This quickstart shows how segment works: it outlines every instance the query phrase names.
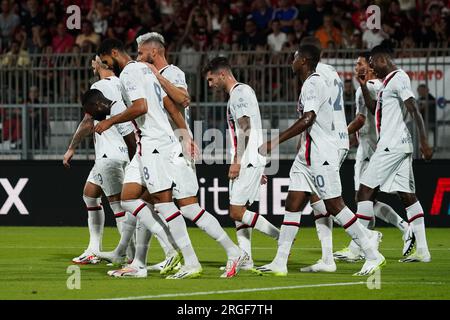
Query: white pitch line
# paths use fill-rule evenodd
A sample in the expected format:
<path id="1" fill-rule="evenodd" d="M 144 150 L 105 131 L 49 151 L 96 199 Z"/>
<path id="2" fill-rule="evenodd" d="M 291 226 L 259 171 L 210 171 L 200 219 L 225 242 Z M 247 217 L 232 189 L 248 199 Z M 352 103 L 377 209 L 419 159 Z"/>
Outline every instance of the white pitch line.
<path id="1" fill-rule="evenodd" d="M 0 246 L 0 249 L 85 249 L 85 246 L 54 246 L 56 247 L 44 246 L 37 247 L 31 246 Z M 276 250 L 276 247 L 252 247 L 252 250 Z M 294 249 L 298 250 L 317 250 L 322 249 L 319 247 L 302 247 Z M 449 251 L 450 248 L 429 248 L 429 250 L 434 251 Z M 396 251 L 401 249 L 400 247 L 398 248 L 381 248 L 381 251 Z M 210 249 L 210 247 L 195 246 L 195 249 Z M 106 247 L 103 249 L 110 249 L 112 250 L 116 247 Z"/>
<path id="2" fill-rule="evenodd" d="M 356 285 L 363 285 L 368 283 L 365 281 L 361 281 L 357 282 L 337 283 L 322 284 L 304 285 L 276 287 L 255 288 L 247 289 L 225 290 L 197 292 L 168 294 L 152 295 L 129 297 L 101 299 L 98 300 L 137 300 L 150 299 L 167 298 L 184 297 L 206 295 L 214 295 L 221 294 L 238 293 L 255 292 L 270 291 L 274 291 L 306 288 L 327 287 L 349 286 Z M 450 283 L 436 282 L 382 282 L 382 285 L 450 285 Z"/>
<path id="3" fill-rule="evenodd" d="M 364 281 L 358 281 L 360 282 L 336 283 L 321 284 L 305 285 L 289 286 L 279 287 L 266 287 L 262 288 L 240 289 L 229 290 L 209 291 L 197 292 L 175 293 L 171 294 L 149 295 L 145 296 L 125 297 L 121 298 L 101 299 L 99 300 L 135 300 L 150 299 L 165 298 L 184 297 L 206 295 L 215 295 L 220 294 L 239 293 L 254 292 L 269 291 L 273 291 L 308 288 L 323 287 L 349 286 L 356 285 L 362 285 L 367 283 Z"/>

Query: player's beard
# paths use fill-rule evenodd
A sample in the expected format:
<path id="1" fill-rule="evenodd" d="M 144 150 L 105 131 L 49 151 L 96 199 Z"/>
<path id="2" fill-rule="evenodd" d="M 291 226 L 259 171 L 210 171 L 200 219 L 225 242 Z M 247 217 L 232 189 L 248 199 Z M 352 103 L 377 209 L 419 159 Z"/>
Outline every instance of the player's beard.
<path id="1" fill-rule="evenodd" d="M 144 61 L 151 64 L 154 64 L 154 60 L 152 58 L 150 54 L 149 54 L 145 57 Z"/>
<path id="2" fill-rule="evenodd" d="M 113 63 L 112 70 L 117 77 L 119 77 L 119 76 L 121 72 L 121 70 L 118 62 L 113 56 L 112 59 Z"/>

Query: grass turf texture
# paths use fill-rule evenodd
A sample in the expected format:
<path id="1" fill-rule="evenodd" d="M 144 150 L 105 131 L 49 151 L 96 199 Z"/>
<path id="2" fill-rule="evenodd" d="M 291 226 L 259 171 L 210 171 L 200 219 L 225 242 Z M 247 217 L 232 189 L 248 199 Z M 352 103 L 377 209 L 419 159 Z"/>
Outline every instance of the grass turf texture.
<path id="1" fill-rule="evenodd" d="M 220 266 L 224 265 L 226 258 L 224 251 L 217 243 L 197 228 L 190 228 L 189 232 L 195 249 L 203 267 L 203 276 L 197 279 L 181 280 L 165 280 L 158 273 L 150 272 L 147 279 L 123 279 L 111 278 L 105 273 L 112 268 L 105 264 L 80 266 L 81 272 L 81 290 L 67 290 L 66 282 L 70 274 L 66 273 L 67 267 L 72 265 L 71 259 L 83 252 L 88 241 L 88 228 L 60 227 L 0 227 L 0 300 L 7 299 L 103 299 L 147 296 L 150 299 L 351 299 L 450 299 L 450 239 L 448 229 L 427 229 L 427 236 L 432 258 L 432 263 L 400 263 L 402 243 L 399 231 L 393 228 L 379 228 L 384 235 L 381 250 L 387 260 L 387 265 L 381 270 L 381 289 L 369 290 L 365 282 L 368 277 L 356 277 L 351 275 L 360 270 L 362 263 L 337 263 L 338 270 L 334 273 L 324 274 L 299 273 L 299 268 L 315 262 L 321 256 L 315 228 L 300 228 L 289 262 L 289 273 L 287 277 L 260 277 L 248 271 L 241 271 L 236 278 L 228 279 L 220 279 Z M 253 257 L 256 267 L 270 262 L 276 253 L 276 242 L 254 230 L 253 235 Z M 103 244 L 104 249 L 111 250 L 118 240 L 117 230 L 106 227 Z M 156 239 L 152 239 L 149 255 L 149 265 L 158 262 L 164 258 Z M 334 244 L 336 251 L 347 245 L 349 238 L 339 227 L 334 230 Z M 182 295 L 186 293 L 238 290 L 257 289 L 252 292 L 213 293 L 200 295 Z M 235 239 L 234 229 L 227 229 L 228 233 Z M 261 292 L 260 288 L 280 288 Z M 285 288 L 283 287 L 304 286 L 299 288 Z M 320 286 L 324 284 L 330 284 L 333 286 Z M 161 298 L 162 293 L 169 295 Z"/>

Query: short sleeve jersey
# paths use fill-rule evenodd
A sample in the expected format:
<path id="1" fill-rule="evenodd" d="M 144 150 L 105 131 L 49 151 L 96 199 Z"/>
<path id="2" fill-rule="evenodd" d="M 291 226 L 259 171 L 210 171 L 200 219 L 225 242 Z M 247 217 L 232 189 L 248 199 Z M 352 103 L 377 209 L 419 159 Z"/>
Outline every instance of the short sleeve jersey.
<path id="1" fill-rule="evenodd" d="M 159 82 L 156 77 L 148 67 L 143 63 L 134 61 L 130 61 L 121 72 L 120 78 L 125 96 L 125 100 L 131 103 L 139 99 L 145 99 L 148 107 L 147 113 L 135 119 L 133 122 L 137 129 L 138 143 L 138 151 L 141 143 L 145 143 L 153 148 L 160 146 L 169 144 L 175 142 L 175 137 L 164 108 L 163 99 L 167 94 L 163 91 Z"/>
<path id="2" fill-rule="evenodd" d="M 124 123 L 116 124 L 101 134 L 94 133 L 94 146 L 96 159 L 105 158 L 124 161 L 129 161 L 128 150 L 123 137 L 133 132 L 133 126 L 129 121 Z M 106 117 L 108 118 L 124 111 L 126 107 L 122 99 L 121 90 L 121 84 L 119 78 L 112 76 L 95 82 L 91 87 L 91 89 L 96 89 L 102 92 L 103 95 L 108 99 L 112 101 L 110 115 Z M 94 125 L 98 123 L 98 121 L 94 121 Z"/>
<path id="3" fill-rule="evenodd" d="M 331 104 L 333 112 L 333 123 L 334 131 L 337 136 L 337 142 L 339 146 L 339 149 L 349 150 L 349 141 L 345 113 L 343 95 L 343 85 L 342 81 L 334 67 L 330 65 L 319 62 L 316 68 L 316 72 L 320 75 L 325 82 L 330 93 L 329 103 Z"/>
<path id="4" fill-rule="evenodd" d="M 329 102 L 331 94 L 322 76 L 317 73 L 313 73 L 307 78 L 303 84 L 300 95 L 300 102 L 304 113 L 314 111 L 316 118 L 313 124 L 306 132 L 306 137 L 303 147 L 302 145 L 299 152 L 304 152 L 304 154 L 299 156 L 303 157 L 307 165 L 311 165 L 315 161 L 320 161 L 327 158 L 330 150 L 338 150 L 340 147 L 337 142 L 337 136 L 335 132 L 333 124 L 334 118 L 333 109 Z"/>
<path id="5" fill-rule="evenodd" d="M 230 153 L 233 159 L 237 151 L 237 136 L 240 131 L 239 119 L 245 116 L 250 119 L 250 134 L 247 146 L 241 160 L 241 166 L 246 167 L 250 165 L 256 167 L 266 166 L 266 158 L 258 153 L 258 149 L 263 143 L 262 128 L 262 124 L 259 106 L 254 90 L 248 85 L 241 83 L 236 83 L 230 91 L 230 95 L 227 107 L 227 118 L 231 143 Z"/>
<path id="6" fill-rule="evenodd" d="M 181 69 L 176 66 L 172 65 L 167 65 L 159 71 L 161 75 L 165 77 L 168 81 L 176 87 L 184 88 L 184 89 L 188 90 L 187 81 L 186 83 L 185 73 Z M 186 125 L 192 136 L 192 132 L 190 130 L 189 126 L 190 118 L 189 107 L 184 108 L 184 116 L 186 123 Z M 171 125 L 173 130 L 176 130 L 177 128 L 168 114 L 167 114 Z"/>
<path id="7" fill-rule="evenodd" d="M 404 102 L 414 96 L 409 77 L 402 69 L 397 69 L 386 76 L 378 95 L 375 117 L 376 119 L 376 126 L 378 137 L 377 149 L 388 150 L 394 152 L 399 152 L 412 153 L 413 149 L 412 138 L 406 123 L 408 113 L 405 106 Z"/>
<path id="8" fill-rule="evenodd" d="M 360 114 L 364 116 L 366 120 L 364 124 L 357 133 L 359 144 L 356 156 L 358 159 L 363 160 L 370 158 L 375 151 L 377 143 L 377 135 L 374 116 L 368 109 L 364 100 L 364 97 L 362 93 L 361 87 L 359 87 L 355 93 L 356 111 L 356 115 Z M 374 79 L 367 82 L 367 87 L 370 94 L 372 100 L 376 100 L 379 90 L 381 89 L 382 83 L 379 79 Z"/>

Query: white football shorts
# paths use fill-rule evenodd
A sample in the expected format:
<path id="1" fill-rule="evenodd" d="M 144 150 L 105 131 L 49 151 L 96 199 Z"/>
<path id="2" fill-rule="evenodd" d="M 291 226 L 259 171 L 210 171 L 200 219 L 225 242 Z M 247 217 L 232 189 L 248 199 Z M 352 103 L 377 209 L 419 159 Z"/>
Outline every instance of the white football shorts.
<path id="1" fill-rule="evenodd" d="M 95 164 L 91 170 L 89 175 L 87 181 L 99 186 L 107 197 L 121 193 L 124 180 L 125 171 L 128 163 L 124 161 L 105 158 L 95 159 Z"/>
<path id="2" fill-rule="evenodd" d="M 248 167 L 241 167 L 239 175 L 236 179 L 229 181 L 229 194 L 230 204 L 239 206 L 250 205 L 255 201 L 259 201 L 259 197 L 261 181 L 265 168 L 266 167 L 255 167 L 252 166 Z"/>
<path id="3" fill-rule="evenodd" d="M 398 153 L 382 150 L 378 150 L 372 155 L 367 168 L 361 177 L 360 183 L 374 189 L 380 185 L 380 191 L 388 193 L 400 192 L 415 193 L 415 183 L 412 162 L 413 160 L 412 153 Z"/>

